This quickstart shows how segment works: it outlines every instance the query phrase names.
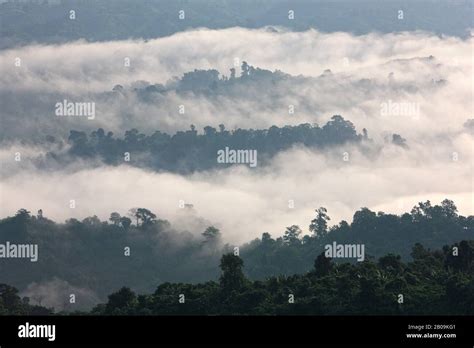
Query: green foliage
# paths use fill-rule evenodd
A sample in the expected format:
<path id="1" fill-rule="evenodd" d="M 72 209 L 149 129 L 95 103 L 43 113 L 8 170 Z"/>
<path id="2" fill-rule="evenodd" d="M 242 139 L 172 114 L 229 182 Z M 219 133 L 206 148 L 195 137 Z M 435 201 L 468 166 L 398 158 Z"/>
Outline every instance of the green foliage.
<path id="1" fill-rule="evenodd" d="M 219 260 L 222 255 L 234 249 L 222 243 L 221 232 L 206 222 L 203 235 L 194 235 L 189 232 L 175 230 L 168 221 L 161 219 L 148 209 L 134 209 L 133 220 L 115 213 L 109 223 L 94 216 L 82 220 L 70 219 L 61 224 L 48 220 L 46 211 L 36 216 L 21 208 L 15 216 L 0 219 L 0 242 L 38 244 L 39 254 L 38 262 L 33 263 L 4 258 L 0 264 L 0 272 L 3 281 L 23 290 L 32 282 L 46 282 L 55 277 L 68 281 L 71 285 L 92 289 L 102 300 L 115 289 L 126 286 L 140 293 L 150 292 L 158 285 L 168 282 L 178 283 L 185 282 L 193 284 L 210 280 L 219 281 Z M 396 215 L 373 212 L 366 208 L 357 211 L 351 224 L 344 221 L 328 229 L 326 234 L 305 234 L 297 225 L 289 226 L 282 237 L 274 238 L 266 231 L 262 237 L 239 247 L 240 255 L 245 262 L 244 275 L 250 280 L 264 280 L 270 277 L 304 274 L 314 268 L 315 276 L 323 278 L 341 261 L 335 259 L 329 264 L 325 258 L 314 259 L 324 251 L 324 246 L 335 241 L 339 244 L 365 244 L 366 258 L 381 257 L 378 265 L 384 272 L 399 276 L 402 262 L 412 260 L 416 263 L 427 263 L 426 270 L 432 264 L 444 267 L 450 272 L 472 272 L 470 249 L 466 241 L 458 244 L 458 257 L 444 249 L 445 261 L 429 251 L 462 240 L 473 240 L 474 220 L 472 216 L 466 217 L 459 215 L 453 202 L 446 200 L 440 205 L 432 205 L 428 202 L 418 204 L 410 214 Z M 404 280 L 409 284 L 418 280 L 416 274 L 409 274 Z M 398 279 L 389 285 L 394 289 L 401 284 Z M 130 256 L 125 256 L 124 247 L 130 247 Z M 121 271 L 111 273 L 111 265 Z M 388 254 L 401 255 L 400 259 Z M 320 208 L 319 212 L 328 214 Z M 353 281 L 349 278 L 341 281 Z"/>
<path id="2" fill-rule="evenodd" d="M 239 290 L 244 284 L 245 277 L 242 271 L 243 264 L 243 260 L 239 257 L 233 254 L 226 254 L 221 257 L 220 267 L 222 271 L 222 274 L 220 278 L 220 285 L 224 292 L 229 292 L 235 290 Z"/>
<path id="3" fill-rule="evenodd" d="M 310 227 L 309 225 L 309 230 L 319 237 L 323 237 L 327 234 L 328 226 L 327 224 L 330 219 L 330 218 L 327 214 L 327 209 L 323 207 L 320 207 L 320 208 L 316 210 L 317 216 L 311 222 Z"/>
<path id="4" fill-rule="evenodd" d="M 45 315 L 52 314 L 52 310 L 44 307 L 32 305 L 29 304 L 29 298 L 26 297 L 22 298 L 18 295 L 18 290 L 11 286 L 4 284 L 0 284 L 0 315 Z"/>
<path id="5" fill-rule="evenodd" d="M 353 124 L 338 115 L 334 115 L 328 123 L 321 127 L 315 124 L 304 124 L 280 127 L 274 126 L 267 129 L 236 129 L 232 131 L 225 130 L 225 126 L 221 123 L 219 132 L 211 126 L 205 126 L 203 134 L 198 134 L 193 124 L 188 131 L 178 131 L 174 136 L 157 130 L 152 135 L 146 135 L 135 129 L 126 131 L 123 138 L 114 137 L 112 132 L 105 132 L 101 127 L 89 135 L 84 132 L 71 130 L 68 139 L 70 146 L 67 152 L 50 152 L 45 160 L 58 162 L 63 165 L 71 163 L 79 158 L 100 160 L 108 165 L 124 165 L 123 157 L 126 152 L 134 154 L 126 164 L 134 166 L 145 167 L 155 170 L 162 170 L 186 174 L 191 172 L 210 169 L 220 166 L 228 166 L 232 164 L 216 163 L 217 152 L 230 144 L 236 149 L 254 149 L 258 151 L 259 160 L 259 166 L 263 166 L 274 156 L 281 151 L 289 149 L 295 145 L 300 144 L 310 148 L 320 148 L 347 143 L 359 144 L 363 136 L 357 133 Z M 318 211 L 320 222 L 326 217 L 323 211 Z M 255 75 L 259 74 L 260 69 L 256 69 Z M 246 79 L 251 79 L 253 75 L 248 75 Z M 232 83 L 227 80 L 223 84 Z"/>
<path id="6" fill-rule="evenodd" d="M 216 228 L 212 226 L 209 226 L 202 234 L 203 236 L 207 242 L 212 242 L 220 238 L 221 236 L 220 231 Z"/>
<path id="7" fill-rule="evenodd" d="M 397 254 L 406 260 L 423 256 L 427 251 L 420 245 L 415 245 L 421 241 L 426 248 L 440 248 L 444 245 L 454 243 L 464 239 L 468 240 L 474 237 L 474 216 L 463 217 L 458 215 L 456 207 L 452 201 L 446 199 L 439 205 L 432 206 L 430 202 L 421 202 L 411 210 L 411 214 L 394 215 L 381 212 L 376 213 L 367 208 L 362 208 L 355 213 L 351 224 L 343 221 L 327 230 L 326 221 L 330 220 L 325 208 L 318 208 L 317 215 L 311 222 L 310 228 L 311 236 L 306 235 L 302 238 L 295 238 L 288 229 L 283 238 L 272 239 L 269 234 L 265 234 L 262 238 L 246 245 L 241 248 L 241 254 L 246 262 L 247 267 L 246 274 L 252 279 L 261 279 L 269 275 L 302 273 L 308 271 L 313 265 L 314 257 L 322 252 L 326 244 L 331 244 L 335 241 L 339 244 L 365 244 L 365 250 L 369 257 L 379 257 L 391 253 Z M 463 259 L 453 257 L 449 267 L 462 267 Z M 414 244 L 415 248 L 411 250 Z"/>
<path id="8" fill-rule="evenodd" d="M 283 240 L 286 244 L 291 245 L 297 244 L 301 243 L 300 238 L 299 238 L 302 232 L 300 228 L 296 225 L 292 225 L 292 226 L 286 228 L 286 230 L 283 236 Z"/>
<path id="9" fill-rule="evenodd" d="M 108 296 L 108 302 L 105 307 L 105 311 L 109 314 L 126 315 L 132 313 L 134 309 L 138 304 L 137 295 L 127 287 L 123 287 L 119 291 Z"/>

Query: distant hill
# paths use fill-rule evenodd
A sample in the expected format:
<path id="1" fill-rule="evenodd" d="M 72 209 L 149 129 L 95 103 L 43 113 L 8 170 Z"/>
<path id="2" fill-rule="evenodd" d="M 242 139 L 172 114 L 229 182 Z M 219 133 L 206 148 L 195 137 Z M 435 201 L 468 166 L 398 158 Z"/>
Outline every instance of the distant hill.
<path id="1" fill-rule="evenodd" d="M 205 27 L 218 29 L 238 26 L 250 28 L 258 28 L 266 26 L 284 26 L 298 31 L 313 28 L 327 32 L 343 31 L 361 34 L 375 31 L 384 33 L 398 31 L 424 30 L 440 34 L 462 36 L 468 35 L 466 29 L 472 27 L 472 2 L 468 0 L 451 1 L 431 0 L 378 0 L 340 1 L 318 0 L 238 0 L 234 1 L 202 0 L 189 1 L 185 0 L 170 1 L 166 0 L 142 1 L 118 0 L 114 1 L 100 0 L 96 1 L 78 0 L 42 0 L 20 1 L 12 0 L 0 4 L 0 50 L 30 43 L 60 43 L 73 40 L 84 39 L 88 41 L 103 41 L 133 38 L 151 38 L 167 36 L 190 28 Z M 289 19 L 289 10 L 294 11 L 294 19 Z M 75 19 L 70 19 L 70 11 L 74 11 Z M 180 11 L 184 11 L 184 18 L 179 20 Z M 399 11 L 403 11 L 403 19 L 399 19 Z"/>

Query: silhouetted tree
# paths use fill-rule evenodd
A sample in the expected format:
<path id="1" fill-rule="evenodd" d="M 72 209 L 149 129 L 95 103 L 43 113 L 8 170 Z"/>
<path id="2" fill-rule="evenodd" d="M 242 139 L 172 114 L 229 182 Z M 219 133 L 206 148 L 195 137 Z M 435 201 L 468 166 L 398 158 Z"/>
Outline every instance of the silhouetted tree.
<path id="1" fill-rule="evenodd" d="M 222 256 L 220 263 L 220 266 L 222 273 L 220 277 L 220 284 L 222 289 L 226 292 L 239 289 L 243 286 L 245 279 L 242 269 L 243 265 L 243 261 L 240 257 L 230 253 Z"/>
<path id="2" fill-rule="evenodd" d="M 114 225 L 119 225 L 120 223 L 121 218 L 120 214 L 116 212 L 112 212 L 109 219 Z"/>
<path id="3" fill-rule="evenodd" d="M 291 226 L 286 228 L 286 230 L 283 237 L 283 241 L 288 244 L 292 245 L 293 244 L 297 244 L 301 243 L 299 237 L 302 232 L 298 225 L 293 225 Z"/>
<path id="4" fill-rule="evenodd" d="M 132 222 L 128 217 L 122 217 L 120 218 L 120 222 L 121 226 L 125 229 L 128 229 L 130 226 Z"/>
<path id="5" fill-rule="evenodd" d="M 332 266 L 331 260 L 332 259 L 325 256 L 324 252 L 317 257 L 314 263 L 314 271 L 316 276 L 320 277 L 328 275 L 331 270 Z"/>
<path id="6" fill-rule="evenodd" d="M 309 229 L 315 235 L 319 237 L 323 237 L 327 234 L 327 230 L 328 228 L 327 223 L 330 219 L 330 218 L 327 214 L 327 209 L 323 207 L 320 207 L 320 208 L 316 210 L 317 215 L 316 216 L 311 222 Z"/>

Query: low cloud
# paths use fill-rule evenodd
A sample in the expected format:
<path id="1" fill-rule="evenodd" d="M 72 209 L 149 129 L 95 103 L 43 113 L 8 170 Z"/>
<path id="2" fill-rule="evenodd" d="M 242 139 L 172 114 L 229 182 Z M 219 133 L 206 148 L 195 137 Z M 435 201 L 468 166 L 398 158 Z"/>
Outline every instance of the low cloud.
<path id="1" fill-rule="evenodd" d="M 322 33 L 315 30 L 292 32 L 280 28 L 278 32 L 256 29 L 231 28 L 219 30 L 202 29 L 183 32 L 168 37 L 145 41 L 118 41 L 97 43 L 75 42 L 59 45 L 34 45 L 0 52 L 0 59 L 5 63 L 0 68 L 0 101 L 3 106 L 1 139 L 41 140 L 47 134 L 66 136 L 71 128 L 89 130 L 100 127 L 120 133 L 132 128 L 173 132 L 189 128 L 191 123 L 200 128 L 223 123 L 229 128 L 262 128 L 278 125 L 305 123 L 324 123 L 334 114 L 340 114 L 349 119 L 359 128 L 365 127 L 375 134 L 395 132 L 409 138 L 421 136 L 436 137 L 446 131 L 459 131 L 466 119 L 472 117 L 472 81 L 466 77 L 472 75 L 472 38 L 439 37 L 425 32 L 409 32 L 355 36 L 348 33 Z M 260 82 L 238 86 L 213 95 L 169 92 L 165 94 L 153 93 L 145 100 L 132 90 L 138 86 L 158 83 L 165 84 L 193 69 L 216 69 L 228 77 L 230 68 L 244 60 L 256 67 L 271 70 L 279 70 L 297 77 L 278 80 L 271 84 Z M 66 99 L 75 102 L 95 102 L 97 117 L 93 119 L 54 116 L 54 105 Z M 411 103 L 417 105 L 419 112 L 415 115 L 381 114 L 382 104 L 390 102 L 397 104 Z M 117 83 L 125 87 L 125 93 L 111 92 Z M 15 58 L 20 58 L 20 67 L 15 67 Z M 130 58 L 130 67 L 124 65 L 124 59 Z M 290 104 L 294 106 L 294 115 L 288 112 Z M 178 111 L 181 104 L 186 108 L 183 114 Z"/>
<path id="2" fill-rule="evenodd" d="M 30 300 L 30 304 L 44 306 L 42 307 L 52 308 L 56 311 L 68 311 L 89 310 L 94 306 L 101 302 L 95 292 L 89 289 L 75 286 L 72 285 L 66 281 L 55 277 L 51 280 L 38 283 L 34 282 L 28 285 L 20 294 L 23 297 L 28 297 Z"/>

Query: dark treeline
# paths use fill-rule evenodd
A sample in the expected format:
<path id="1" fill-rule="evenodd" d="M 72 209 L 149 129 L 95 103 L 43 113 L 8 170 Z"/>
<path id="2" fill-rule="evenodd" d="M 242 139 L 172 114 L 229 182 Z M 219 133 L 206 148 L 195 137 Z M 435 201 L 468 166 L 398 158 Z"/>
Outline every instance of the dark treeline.
<path id="1" fill-rule="evenodd" d="M 236 93 L 242 93 L 244 88 L 265 88 L 272 91 L 274 96 L 278 95 L 279 91 L 274 89 L 279 82 L 288 81 L 306 81 L 310 79 L 302 76 L 294 76 L 285 73 L 279 70 L 272 71 L 252 66 L 243 60 L 239 73 L 235 67 L 229 69 L 228 75 L 221 74 L 217 69 L 195 69 L 192 71 L 185 72 L 181 78 L 176 77 L 170 80 L 165 84 L 158 83 L 154 84 L 149 84 L 143 80 L 144 85 L 133 88 L 133 92 L 145 100 L 150 98 L 154 93 L 165 94 L 169 92 L 175 92 L 179 94 L 192 95 L 203 94 L 209 97 L 220 95 L 232 95 Z M 112 91 L 119 93 L 126 93 L 129 91 L 121 85 L 116 85 Z M 327 70 L 318 78 L 326 78 L 331 75 L 331 71 Z"/>
<path id="2" fill-rule="evenodd" d="M 303 234 L 302 228 L 295 226 L 288 227 L 282 237 L 275 240 L 267 233 L 263 233 L 262 237 L 246 245 L 242 254 L 246 263 L 249 276 L 254 279 L 260 279 L 271 274 L 284 274 L 288 275 L 305 272 L 311 267 L 315 255 L 322 251 L 325 245 L 333 243 L 365 244 L 366 257 L 381 257 L 389 253 L 396 253 L 406 260 L 410 259 L 411 247 L 417 243 L 421 243 L 428 248 L 440 248 L 444 245 L 466 240 L 474 239 L 474 216 L 465 217 L 458 214 L 457 209 L 453 201 L 446 199 L 439 205 L 432 205 L 429 201 L 421 202 L 408 213 L 398 215 L 381 212 L 374 212 L 367 208 L 363 208 L 355 212 L 352 223 L 348 224 L 345 220 L 329 228 L 328 224 L 330 219 L 325 208 L 316 209 L 315 215 L 308 228 L 311 234 Z"/>
<path id="3" fill-rule="evenodd" d="M 333 115 L 325 125 L 305 123 L 280 127 L 274 125 L 266 129 L 239 129 L 227 130 L 224 124 L 219 124 L 217 128 L 207 125 L 199 133 L 194 124 L 187 130 L 181 130 L 172 135 L 158 130 L 151 134 L 145 134 L 134 128 L 125 131 L 121 138 L 110 131 L 99 128 L 91 132 L 83 130 L 70 130 L 67 139 L 48 135 L 40 143 L 54 146 L 54 150 L 33 160 L 37 166 L 44 169 L 67 165 L 81 159 L 113 165 L 126 164 L 155 170 L 176 172 L 186 174 L 196 171 L 227 167 L 233 164 L 217 162 L 217 152 L 226 148 L 237 150 L 257 150 L 257 166 L 263 166 L 271 161 L 273 156 L 294 146 L 301 146 L 321 150 L 346 144 L 360 146 L 363 153 L 368 156 L 375 154 L 380 146 L 369 146 L 374 144 L 369 138 L 367 129 L 363 129 L 361 134 L 357 133 L 354 124 L 340 115 Z M 236 68 L 231 68 L 229 76 L 220 75 L 217 70 L 196 70 L 185 73 L 181 78 L 169 81 L 166 85 L 154 84 L 131 89 L 117 84 L 111 92 L 106 93 L 113 99 L 122 94 L 132 93 L 147 102 L 156 103 L 155 96 L 169 93 L 190 94 L 205 94 L 208 99 L 220 94 L 227 95 L 240 95 L 242 91 L 256 90 L 254 94 L 262 90 L 275 90 L 275 95 L 270 96 L 279 100 L 278 88 L 274 88 L 277 82 L 287 79 L 305 79 L 301 77 L 293 77 L 278 71 L 271 71 L 252 66 L 244 61 L 241 66 L 240 76 L 236 76 Z M 403 148 L 407 148 L 406 140 L 400 134 L 392 134 L 388 141 Z M 327 78 L 332 74 L 327 70 L 320 78 Z"/>
<path id="4" fill-rule="evenodd" d="M 70 219 L 63 223 L 56 223 L 47 218 L 40 212 L 35 216 L 23 209 L 14 216 L 0 220 L 0 242 L 38 244 L 39 253 L 37 262 L 14 259 L 3 259 L 0 265 L 0 281 L 23 289 L 33 282 L 47 282 L 57 278 L 68 282 L 73 286 L 94 290 L 100 298 L 123 286 L 128 286 L 139 292 L 149 292 L 158 285 L 167 282 L 178 282 L 194 283 L 217 279 L 219 275 L 219 259 L 222 254 L 233 251 L 235 246 L 224 244 L 225 233 L 202 221 L 201 235 L 174 229 L 168 221 L 160 219 L 151 211 L 141 208 L 132 210 L 128 217 L 112 212 L 109 221 L 101 221 L 96 215 L 82 220 Z M 376 212 L 363 208 L 356 212 L 351 223 L 343 221 L 329 228 L 329 216 L 324 208 L 318 208 L 313 219 L 308 219 L 308 226 L 289 226 L 281 237 L 274 238 L 268 233 L 240 247 L 240 255 L 245 262 L 245 275 L 250 279 L 264 279 L 271 276 L 301 274 L 310 270 L 316 256 L 322 252 L 326 244 L 337 243 L 365 244 L 365 260 L 391 253 L 399 255 L 405 260 L 410 260 L 411 246 L 421 242 L 425 248 L 433 249 L 464 240 L 473 240 L 474 217 L 459 216 L 453 201 L 445 200 L 439 205 L 431 205 L 429 201 L 419 204 L 409 213 L 398 215 Z M 185 208 L 182 218 L 189 218 L 187 211 L 193 208 Z"/>
<path id="5" fill-rule="evenodd" d="M 195 171 L 226 167 L 232 164 L 217 163 L 217 152 L 226 148 L 237 150 L 257 150 L 258 156 L 258 166 L 265 165 L 271 157 L 279 152 L 298 145 L 314 148 L 321 148 L 348 143 L 358 144 L 363 140 L 370 141 L 365 128 L 362 135 L 357 133 L 352 123 L 339 115 L 335 115 L 323 126 L 304 124 L 280 127 L 273 126 L 268 129 L 257 130 L 249 129 L 238 129 L 231 131 L 226 130 L 224 125 L 219 125 L 219 130 L 209 126 L 204 127 L 204 133 L 200 135 L 193 125 L 186 131 L 179 131 L 173 135 L 158 131 L 148 136 L 135 129 L 126 131 L 122 138 L 116 138 L 112 132 L 106 132 L 101 128 L 89 134 L 83 131 L 71 130 L 68 140 L 70 146 L 67 152 L 49 152 L 46 156 L 36 160 L 38 165 L 46 168 L 51 165 L 51 160 L 66 164 L 78 159 L 94 159 L 99 160 L 109 165 L 127 164 L 159 170 L 177 172 L 185 174 Z M 394 135 L 392 140 L 394 144 L 405 146 L 405 140 L 398 135 Z"/>
<path id="6" fill-rule="evenodd" d="M 173 135 L 157 131 L 151 135 L 147 136 L 134 129 L 126 131 L 123 138 L 115 138 L 111 132 L 106 133 L 102 128 L 92 132 L 89 137 L 85 132 L 71 131 L 68 139 L 71 147 L 67 153 L 73 157 L 88 158 L 98 157 L 108 164 L 114 165 L 127 163 L 124 158 L 126 152 L 130 153 L 130 164 L 150 167 L 158 170 L 176 171 L 185 173 L 197 170 L 203 170 L 226 165 L 217 163 L 217 151 L 227 148 L 234 149 L 255 149 L 258 153 L 259 165 L 267 158 L 294 145 L 299 144 L 311 147 L 320 147 L 359 141 L 362 136 L 357 134 L 352 123 L 345 120 L 340 116 L 333 116 L 331 121 L 322 127 L 308 124 L 281 127 L 273 126 L 265 130 L 239 129 L 231 131 L 225 130 L 225 125 L 220 125 L 218 130 L 209 126 L 205 126 L 203 134 L 199 134 L 193 125 L 189 131 L 179 131 Z"/>
<path id="7" fill-rule="evenodd" d="M 240 257 L 231 253 L 223 255 L 220 261 L 221 274 L 219 280 L 199 284 L 171 283 L 160 284 L 154 293 L 147 295 L 138 295 L 129 288 L 124 287 L 108 296 L 108 302 L 97 306 L 88 314 L 99 315 L 352 315 L 360 314 L 419 315 L 474 315 L 474 241 L 463 241 L 450 247 L 445 245 L 441 250 L 430 251 L 418 243 L 412 248 L 413 262 L 403 263 L 398 255 L 388 254 L 377 261 L 367 260 L 356 264 L 344 263 L 335 264 L 322 253 L 317 257 L 311 270 L 305 274 L 273 277 L 260 281 L 252 281 L 245 277 L 243 270 L 244 262 Z M 0 314 L 48 314 L 49 309 L 29 305 L 27 298 L 20 299 L 15 288 L 0 283 Z"/>
<path id="8" fill-rule="evenodd" d="M 407 264 L 402 262 L 399 256 L 390 254 L 380 258 L 378 262 L 366 261 L 355 264 L 334 264 L 322 254 L 315 259 L 313 269 L 302 275 L 271 277 L 263 281 L 250 281 L 244 276 L 243 269 L 244 263 L 241 258 L 232 254 L 223 255 L 220 262 L 221 274 L 219 281 L 193 285 L 189 284 L 161 284 L 152 295 L 137 295 L 128 288 L 124 288 L 110 295 L 106 304 L 97 306 L 91 313 L 96 314 L 119 315 L 147 315 L 151 314 L 168 315 L 188 314 L 193 315 L 206 314 L 249 315 L 317 315 L 386 314 L 395 315 L 418 314 L 474 314 L 474 241 L 462 241 L 453 247 L 445 246 L 442 250 L 428 251 L 420 244 L 415 245 L 412 252 L 413 261 Z"/>
<path id="9" fill-rule="evenodd" d="M 30 299 L 27 297 L 20 297 L 18 290 L 14 287 L 9 285 L 0 283 L 0 315 L 44 315 L 53 314 L 53 310 L 39 305 L 34 305 L 30 304 Z"/>

